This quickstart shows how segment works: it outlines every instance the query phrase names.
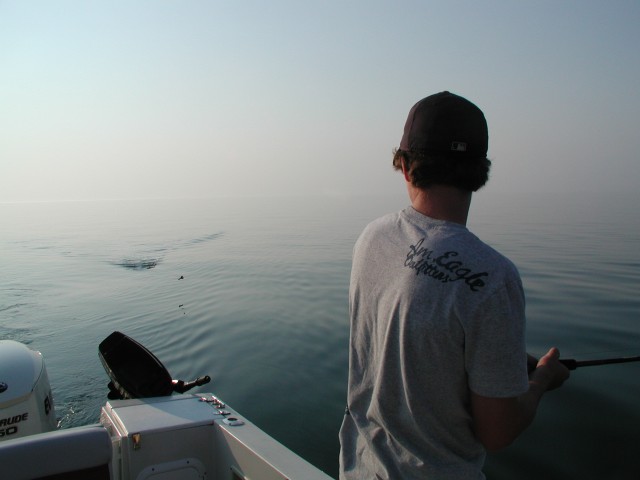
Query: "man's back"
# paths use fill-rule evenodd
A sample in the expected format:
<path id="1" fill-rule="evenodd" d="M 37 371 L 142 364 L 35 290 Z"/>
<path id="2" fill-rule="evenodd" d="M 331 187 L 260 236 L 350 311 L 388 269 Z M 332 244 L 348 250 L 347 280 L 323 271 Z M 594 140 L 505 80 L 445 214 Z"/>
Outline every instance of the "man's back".
<path id="1" fill-rule="evenodd" d="M 473 433 L 468 389 L 485 396 L 516 396 L 527 390 L 526 360 L 524 356 L 524 299 L 518 274 L 511 262 L 480 241 L 462 225 L 428 218 L 410 207 L 401 212 L 384 217 L 369 225 L 358 240 L 354 253 L 350 298 L 351 318 L 350 372 L 347 415 L 341 430 L 341 479 L 382 478 L 482 478 L 480 471 L 484 460 L 484 449 Z"/>

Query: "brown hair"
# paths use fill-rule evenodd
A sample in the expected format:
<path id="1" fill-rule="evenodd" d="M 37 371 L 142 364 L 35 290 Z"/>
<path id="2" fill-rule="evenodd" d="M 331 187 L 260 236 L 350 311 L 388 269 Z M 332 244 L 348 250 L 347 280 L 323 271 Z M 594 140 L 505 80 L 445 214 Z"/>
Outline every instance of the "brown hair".
<path id="1" fill-rule="evenodd" d="M 393 166 L 395 170 L 402 170 L 402 160 L 404 160 L 410 181 L 416 188 L 425 189 L 433 185 L 446 185 L 455 187 L 462 190 L 475 192 L 487 183 L 491 162 L 487 157 L 475 158 L 462 158 L 437 154 L 431 154 L 394 149 Z"/>

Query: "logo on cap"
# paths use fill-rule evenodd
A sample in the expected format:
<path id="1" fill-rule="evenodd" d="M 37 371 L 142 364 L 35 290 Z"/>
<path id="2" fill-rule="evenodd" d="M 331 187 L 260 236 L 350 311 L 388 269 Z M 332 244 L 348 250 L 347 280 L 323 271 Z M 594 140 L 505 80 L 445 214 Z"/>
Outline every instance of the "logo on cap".
<path id="1" fill-rule="evenodd" d="M 467 143 L 454 141 L 451 145 L 451 149 L 452 151 L 465 152 L 467 149 Z"/>

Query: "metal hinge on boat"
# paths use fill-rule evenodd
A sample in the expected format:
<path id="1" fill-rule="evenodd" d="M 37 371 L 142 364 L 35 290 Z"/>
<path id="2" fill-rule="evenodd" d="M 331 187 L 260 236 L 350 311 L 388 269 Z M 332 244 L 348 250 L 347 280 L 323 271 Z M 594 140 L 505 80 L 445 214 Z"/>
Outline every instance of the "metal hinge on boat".
<path id="1" fill-rule="evenodd" d="M 215 397 L 215 396 L 211 395 L 210 397 L 206 397 L 204 396 L 200 397 L 199 401 L 204 402 L 206 402 L 212 404 L 215 408 L 222 409 L 226 407 L 226 406 L 222 401 Z"/>
<path id="2" fill-rule="evenodd" d="M 210 396 L 203 396 L 198 399 L 202 402 L 210 403 L 215 409 L 216 407 L 216 412 L 226 418 L 222 421 L 229 426 L 237 426 L 244 425 L 244 421 L 232 416 L 230 411 L 223 409 L 227 406 L 223 402 L 216 397 L 212 395 Z"/>
<path id="3" fill-rule="evenodd" d="M 141 447 L 141 434 L 139 433 L 135 433 L 131 435 L 131 437 L 133 446 L 133 450 L 139 450 Z"/>

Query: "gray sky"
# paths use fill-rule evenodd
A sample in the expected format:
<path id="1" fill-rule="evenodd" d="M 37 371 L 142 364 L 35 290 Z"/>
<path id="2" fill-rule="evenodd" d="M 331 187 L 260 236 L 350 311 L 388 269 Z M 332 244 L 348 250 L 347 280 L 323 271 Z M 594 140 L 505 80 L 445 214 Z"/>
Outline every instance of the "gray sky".
<path id="1" fill-rule="evenodd" d="M 467 97 L 485 111 L 490 131 L 489 157 L 495 162 L 487 192 L 522 191 L 533 192 L 636 191 L 639 177 L 640 118 L 640 4 L 637 0 L 495 1 L 242 1 L 156 0 L 142 1 L 0 0 L 0 201 L 317 194 L 330 195 L 385 193 L 403 189 L 401 176 L 391 171 L 391 151 L 399 143 L 406 115 L 416 100 L 445 89 Z"/>

